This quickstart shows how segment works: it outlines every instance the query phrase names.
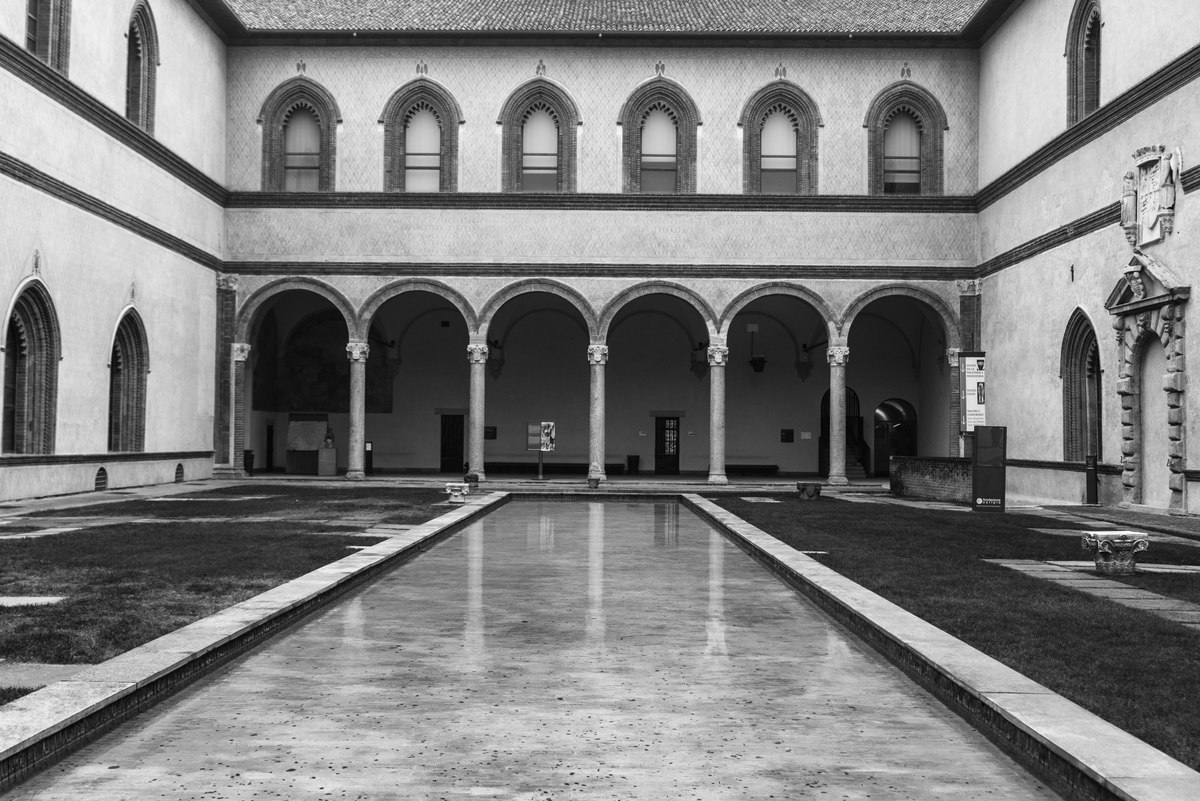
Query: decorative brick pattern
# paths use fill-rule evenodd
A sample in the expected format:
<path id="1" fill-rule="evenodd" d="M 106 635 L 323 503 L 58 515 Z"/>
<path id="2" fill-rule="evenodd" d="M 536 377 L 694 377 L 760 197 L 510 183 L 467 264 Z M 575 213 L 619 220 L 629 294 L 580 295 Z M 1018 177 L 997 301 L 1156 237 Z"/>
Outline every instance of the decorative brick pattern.
<path id="1" fill-rule="evenodd" d="M 1101 34 L 1100 0 L 1076 0 L 1068 25 L 1068 33 L 1064 52 L 1067 59 L 1067 124 L 1074 125 L 1099 107 Z"/>
<path id="2" fill-rule="evenodd" d="M 864 123 L 867 133 L 869 194 L 882 194 L 884 190 L 884 136 L 889 122 L 899 111 L 912 114 L 920 130 L 920 195 L 942 194 L 944 182 L 944 132 L 949 128 L 945 112 L 936 98 L 924 88 L 910 81 L 902 80 L 891 85 L 879 93 L 871 103 Z"/>
<path id="3" fill-rule="evenodd" d="M 743 130 L 743 191 L 747 194 L 761 194 L 762 128 L 770 113 L 784 113 L 791 119 L 796 138 L 796 180 L 797 194 L 808 195 L 818 193 L 818 132 L 822 123 L 818 109 L 810 97 L 797 85 L 784 78 L 780 78 L 758 91 L 747 103 L 738 124 Z"/>
<path id="4" fill-rule="evenodd" d="M 147 373 L 149 369 L 149 349 L 145 328 L 137 311 L 132 309 L 120 320 L 114 340 L 110 364 L 110 394 L 108 450 L 116 452 L 140 452 L 144 450 Z"/>
<path id="5" fill-rule="evenodd" d="M 680 84 L 659 74 L 657 77 L 639 86 L 627 100 L 619 115 L 619 123 L 622 127 L 622 156 L 623 192 L 641 193 L 641 134 L 646 118 L 652 110 L 661 109 L 671 117 L 676 126 L 676 192 L 690 194 L 696 192 L 697 146 L 697 129 L 701 122 L 696 104 Z"/>
<path id="6" fill-rule="evenodd" d="M 890 462 L 890 491 L 895 496 L 965 503 L 971 503 L 973 472 L 971 460 L 967 458 L 949 457 L 945 458 L 892 456 Z"/>
<path id="7" fill-rule="evenodd" d="M 57 379 L 61 348 L 61 338 L 55 310 L 48 291 L 41 281 L 35 279 L 27 284 L 15 302 L 11 316 L 7 323 L 4 354 L 6 380 L 11 375 L 11 386 L 5 381 L 3 405 L 3 452 L 22 454 L 51 454 L 54 449 L 57 400 Z"/>
<path id="8" fill-rule="evenodd" d="M 156 81 L 157 67 L 160 61 L 160 52 L 157 31 L 153 16 L 146 1 L 139 0 L 133 9 L 126 35 L 128 39 L 126 118 L 153 136 L 154 130 Z"/>
<path id="9" fill-rule="evenodd" d="M 320 134 L 320 160 L 318 184 L 319 191 L 333 191 L 335 184 L 336 152 L 336 129 L 341 120 L 341 114 L 332 95 L 321 85 L 303 76 L 297 76 L 279 85 L 266 99 L 257 119 L 262 128 L 262 190 L 267 191 L 282 191 L 284 187 L 284 133 L 290 115 L 298 108 L 307 108 L 317 116 Z"/>
<path id="10" fill-rule="evenodd" d="M 237 307 L 237 282 L 223 276 L 218 279 L 216 289 L 216 324 L 214 424 L 215 464 L 230 464 L 231 457 L 230 453 L 232 380 L 230 357 L 234 336 Z"/>
<path id="11" fill-rule="evenodd" d="M 458 128 L 465 122 L 460 107 L 450 92 L 434 80 L 421 76 L 403 85 L 390 98 L 379 120 L 384 127 L 384 191 L 405 191 L 405 161 L 406 147 L 405 136 L 407 125 L 413 114 L 424 108 L 429 109 L 437 119 L 440 130 L 440 159 L 439 192 L 453 192 L 457 190 L 458 161 Z"/>
<path id="12" fill-rule="evenodd" d="M 501 185 L 504 192 L 522 191 L 522 160 L 523 126 L 530 113 L 537 109 L 547 110 L 557 126 L 558 152 L 557 192 L 562 193 L 576 192 L 576 161 L 578 128 L 582 123 L 576 103 L 563 88 L 543 77 L 538 77 L 522 85 L 508 97 L 501 111 L 498 122 L 502 127 Z"/>

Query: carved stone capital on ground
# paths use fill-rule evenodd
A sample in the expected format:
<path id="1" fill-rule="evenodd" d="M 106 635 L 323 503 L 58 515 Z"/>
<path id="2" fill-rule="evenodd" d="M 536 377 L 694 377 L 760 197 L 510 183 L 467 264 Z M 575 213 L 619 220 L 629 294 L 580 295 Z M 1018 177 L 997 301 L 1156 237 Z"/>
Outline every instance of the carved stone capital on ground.
<path id="1" fill-rule="evenodd" d="M 708 357 L 708 364 L 711 366 L 723 366 L 727 364 L 729 348 L 725 346 L 709 346 L 707 353 Z"/>
<path id="2" fill-rule="evenodd" d="M 473 364 L 486 364 L 488 360 L 489 348 L 487 344 L 468 344 L 467 349 L 468 361 Z"/>
<path id="3" fill-rule="evenodd" d="M 605 365 L 608 359 L 609 349 L 607 345 L 590 345 L 587 350 L 588 362 L 593 365 Z"/>
<path id="4" fill-rule="evenodd" d="M 350 361 L 366 361 L 369 355 L 369 343 L 361 341 L 349 341 L 346 347 L 347 356 Z"/>
<path id="5" fill-rule="evenodd" d="M 1084 550 L 1093 551 L 1097 573 L 1105 575 L 1132 575 L 1136 569 L 1136 554 L 1149 548 L 1149 535 L 1141 532 L 1123 531 L 1084 532 L 1081 544 Z"/>
<path id="6" fill-rule="evenodd" d="M 232 343 L 231 350 L 234 361 L 240 362 L 244 362 L 248 360 L 252 347 L 250 343 Z"/>
<path id="7" fill-rule="evenodd" d="M 827 360 L 830 366 L 843 366 L 847 365 L 849 360 L 850 350 L 848 346 L 831 346 L 826 349 Z"/>

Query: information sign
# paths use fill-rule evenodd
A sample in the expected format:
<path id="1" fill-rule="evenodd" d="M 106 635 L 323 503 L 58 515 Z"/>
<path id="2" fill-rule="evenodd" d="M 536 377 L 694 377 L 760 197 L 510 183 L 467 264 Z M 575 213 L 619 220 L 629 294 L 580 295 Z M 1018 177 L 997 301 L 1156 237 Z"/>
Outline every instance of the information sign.
<path id="1" fill-rule="evenodd" d="M 982 352 L 960 354 L 961 431 L 972 432 L 979 426 L 986 425 L 986 405 L 985 382 L 986 355 Z"/>
<path id="2" fill-rule="evenodd" d="M 1005 511 L 1006 491 L 1006 442 L 1007 428 L 1002 426 L 976 426 L 975 431 L 975 446 L 974 450 L 972 491 L 973 495 L 973 509 L 977 511 Z"/>

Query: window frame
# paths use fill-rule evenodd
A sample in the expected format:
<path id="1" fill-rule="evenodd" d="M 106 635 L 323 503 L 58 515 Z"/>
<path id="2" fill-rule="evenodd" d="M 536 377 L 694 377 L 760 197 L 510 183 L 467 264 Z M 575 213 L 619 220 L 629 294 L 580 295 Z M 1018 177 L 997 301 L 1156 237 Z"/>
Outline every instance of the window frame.
<path id="1" fill-rule="evenodd" d="M 1083 462 L 1088 455 L 1096 455 L 1098 462 L 1103 456 L 1103 367 L 1097 334 L 1089 318 L 1082 309 L 1076 308 L 1072 314 L 1065 329 L 1060 357 L 1060 373 L 1063 395 L 1063 461 Z M 1087 453 L 1089 444 L 1094 444 L 1095 454 Z M 1091 402 L 1095 398 L 1095 417 L 1091 413 Z M 1095 371 L 1089 369 L 1094 361 Z"/>
<path id="2" fill-rule="evenodd" d="M 405 192 L 405 136 L 407 119 L 417 107 L 424 104 L 432 110 L 440 126 L 441 157 L 439 181 L 439 192 L 457 192 L 459 126 L 466 123 L 460 108 L 452 94 L 437 82 L 422 76 L 408 82 L 396 90 L 386 103 L 378 122 L 384 126 L 384 161 L 383 192 Z"/>
<path id="3" fill-rule="evenodd" d="M 944 194 L 944 132 L 949 128 L 944 110 L 935 97 L 924 88 L 910 81 L 899 81 L 883 89 L 870 103 L 864 123 L 867 130 L 868 195 L 884 195 L 884 138 L 888 123 L 896 113 L 903 111 L 914 117 L 921 135 L 920 192 L 915 196 L 936 196 Z M 912 197 L 908 194 L 889 194 L 888 197 Z"/>
<path id="4" fill-rule="evenodd" d="M 622 192 L 641 195 L 641 127 L 653 106 L 664 106 L 674 118 L 677 134 L 676 159 L 677 169 L 675 194 L 695 194 L 697 189 L 697 153 L 698 127 L 702 124 L 696 104 L 686 90 L 676 82 L 661 75 L 642 84 L 634 90 L 624 104 L 618 116 L 618 124 L 622 126 Z"/>
<path id="5" fill-rule="evenodd" d="M 743 131 L 743 193 L 748 194 L 762 194 L 762 129 L 768 115 L 780 107 L 788 109 L 795 118 L 797 138 L 796 165 L 796 195 L 814 195 L 818 193 L 819 177 L 819 128 L 824 125 L 814 100 L 795 83 L 781 78 L 761 88 L 746 102 L 738 122 Z"/>
<path id="6" fill-rule="evenodd" d="M 497 120 L 502 129 L 501 192 L 524 192 L 522 184 L 524 162 L 523 141 L 524 123 L 528 115 L 537 107 L 544 107 L 557 124 L 558 140 L 557 193 L 575 193 L 577 188 L 577 152 L 578 130 L 583 124 L 577 105 L 566 89 L 544 77 L 538 77 L 523 84 L 511 93 L 503 105 Z"/>
<path id="7" fill-rule="evenodd" d="M 71 13 L 71 0 L 30 0 L 26 4 L 25 20 L 26 22 L 22 48 L 64 76 L 68 73 Z M 30 22 L 37 23 L 31 35 Z M 32 7 L 34 14 L 29 14 Z M 29 48 L 31 41 L 34 46 Z"/>
<path id="8" fill-rule="evenodd" d="M 160 63 L 160 53 L 156 25 L 148 3 L 144 0 L 139 0 L 132 11 L 126 33 L 128 42 L 126 72 L 127 79 L 125 115 L 127 119 L 150 134 L 154 133 L 157 67 Z M 141 55 L 136 70 L 132 58 L 135 36 Z"/>
<path id="9" fill-rule="evenodd" d="M 1101 105 L 1100 96 L 1102 65 L 1102 34 L 1103 18 L 1099 0 L 1076 0 L 1068 24 L 1068 30 L 1064 52 L 1067 62 L 1067 125 L 1074 125 L 1096 111 Z M 1094 30 L 1096 59 L 1094 66 L 1089 65 L 1088 53 Z M 1089 99 L 1094 99 L 1094 106 L 1089 103 Z"/>
<path id="10" fill-rule="evenodd" d="M 273 90 L 265 101 L 257 121 L 262 127 L 262 191 L 284 192 L 284 127 L 293 110 L 302 106 L 311 109 L 317 118 L 320 134 L 320 164 L 318 170 L 318 192 L 329 192 L 335 190 L 336 158 L 336 128 L 341 122 L 341 113 L 332 95 L 321 85 L 305 76 L 297 76 L 281 84 Z"/>
<path id="11" fill-rule="evenodd" d="M 61 357 L 61 337 L 55 309 L 48 290 L 40 280 L 32 279 L 19 289 L 0 330 L 0 348 L 3 352 L 3 375 L 7 377 L 13 353 L 23 351 L 24 360 L 20 375 L 14 375 L 13 419 L 9 419 L 4 408 L 8 406 L 8 388 L 4 387 L 3 401 L 0 405 L 0 425 L 4 434 L 0 439 L 0 452 L 13 455 L 24 454 L 46 455 L 54 452 L 58 364 Z M 8 341 L 9 326 L 15 322 L 21 333 L 21 342 Z M 8 439 L 9 428 L 19 423 L 20 433 L 14 427 L 10 443 Z"/>
<path id="12" fill-rule="evenodd" d="M 149 349 L 144 324 L 136 309 L 130 307 L 122 314 L 114 333 L 109 362 L 109 398 L 107 446 L 109 452 L 144 452 L 145 433 L 147 377 L 149 370 Z"/>

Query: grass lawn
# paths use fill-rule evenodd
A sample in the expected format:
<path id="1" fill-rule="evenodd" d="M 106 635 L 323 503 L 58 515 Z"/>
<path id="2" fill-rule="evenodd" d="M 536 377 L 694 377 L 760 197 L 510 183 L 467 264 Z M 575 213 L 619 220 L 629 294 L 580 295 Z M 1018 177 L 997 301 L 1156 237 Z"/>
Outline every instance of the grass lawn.
<path id="1" fill-rule="evenodd" d="M 1066 527 L 1048 519 L 1012 513 L 989 515 L 928 510 L 881 504 L 855 504 L 829 499 L 807 501 L 785 496 L 779 504 L 749 503 L 738 498 L 718 497 L 713 501 L 798 550 L 827 552 L 812 557 L 1193 767 L 1200 766 L 1200 634 L 1150 614 L 1088 596 L 982 560 L 991 559 L 1084 560 L 1077 538 L 1042 534 L 1030 529 Z M 1200 549 L 1152 543 L 1146 561 L 1200 565 Z M 1162 577 L 1166 580 L 1200 582 L 1200 577 Z M 1143 575 L 1147 586 L 1160 578 Z"/>
<path id="2" fill-rule="evenodd" d="M 65 601 L 49 606 L 0 607 L 0 658 L 14 662 L 97 663 L 352 553 L 350 546 L 366 546 L 383 539 L 350 535 L 346 527 L 364 530 L 378 520 L 401 524 L 423 523 L 447 511 L 444 492 L 382 488 L 315 489 L 301 485 L 277 486 L 249 485 L 178 496 L 176 501 L 154 501 L 142 498 L 72 509 L 72 517 L 137 517 L 138 523 L 96 526 L 51 536 L 0 540 L 0 583 L 6 595 L 67 596 Z M 31 688 L 0 688 L 0 704 L 26 693 Z M 268 522 L 239 520 L 268 515 L 278 518 Z"/>

